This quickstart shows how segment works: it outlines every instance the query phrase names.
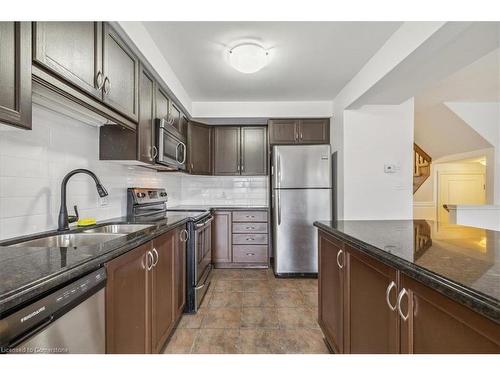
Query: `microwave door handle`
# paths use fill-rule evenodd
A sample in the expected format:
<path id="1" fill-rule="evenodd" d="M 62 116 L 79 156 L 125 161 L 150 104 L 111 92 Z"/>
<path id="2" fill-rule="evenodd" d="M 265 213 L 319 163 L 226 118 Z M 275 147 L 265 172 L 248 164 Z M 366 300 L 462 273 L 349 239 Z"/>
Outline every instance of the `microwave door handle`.
<path id="1" fill-rule="evenodd" d="M 180 163 L 179 162 L 179 150 L 178 152 L 180 144 L 179 142 L 176 146 L 175 151 L 176 154 L 175 157 L 176 162 Z"/>
<path id="2" fill-rule="evenodd" d="M 186 150 L 187 148 L 185 143 L 181 142 L 180 143 L 183 147 L 183 158 L 181 162 L 180 163 L 180 164 L 184 164 L 186 161 Z"/>

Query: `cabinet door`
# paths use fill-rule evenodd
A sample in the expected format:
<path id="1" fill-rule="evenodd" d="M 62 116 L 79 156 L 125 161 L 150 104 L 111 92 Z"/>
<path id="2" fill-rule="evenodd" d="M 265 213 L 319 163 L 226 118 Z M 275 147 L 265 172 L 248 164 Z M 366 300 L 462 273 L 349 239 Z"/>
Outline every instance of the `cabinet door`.
<path id="1" fill-rule="evenodd" d="M 183 237 L 180 232 L 185 231 L 184 226 L 176 230 L 176 238 L 174 260 L 174 273 L 175 277 L 174 290 L 174 305 L 175 313 L 174 318 L 177 319 L 182 315 L 186 300 L 186 244 L 185 240 L 187 236 Z"/>
<path id="2" fill-rule="evenodd" d="M 268 124 L 269 128 L 269 134 L 270 144 L 295 144 L 298 140 L 298 127 L 299 121 L 291 119 L 275 119 L 273 120 L 269 120 Z"/>
<path id="3" fill-rule="evenodd" d="M 401 353 L 429 354 L 444 354 L 473 353 L 479 354 L 494 353 L 500 354 L 500 330 L 497 324 L 462 305 L 425 286 L 409 277 L 401 275 L 401 286 L 408 294 L 402 297 L 401 314 L 408 314 L 407 320 L 401 319 Z"/>
<path id="4" fill-rule="evenodd" d="M 154 101 L 155 93 L 155 82 L 151 75 L 142 66 L 141 68 L 139 83 L 140 92 L 139 113 L 139 119 L 137 131 L 137 156 L 140 161 L 151 164 L 154 163 L 155 151 L 153 151 L 153 147 L 155 147 L 154 133 L 154 115 L 155 105 Z"/>
<path id="5" fill-rule="evenodd" d="M 299 122 L 298 135 L 299 143 L 306 144 L 330 144 L 329 133 L 329 119 L 300 119 Z"/>
<path id="6" fill-rule="evenodd" d="M 156 107 L 155 111 L 156 113 L 155 118 L 163 118 L 167 119 L 168 117 L 170 105 L 170 101 L 167 94 L 166 93 L 159 85 L 157 85 L 156 96 Z"/>
<path id="7" fill-rule="evenodd" d="M 239 175 L 241 166 L 240 161 L 240 127 L 224 126 L 218 126 L 214 128 L 214 175 Z"/>
<path id="8" fill-rule="evenodd" d="M 187 117 L 183 114 L 181 112 L 181 118 L 179 124 L 179 131 L 185 139 L 187 139 L 188 127 L 188 121 Z"/>
<path id="9" fill-rule="evenodd" d="M 175 104 L 171 101 L 170 104 L 170 116 L 172 120 L 172 126 L 175 128 L 181 133 L 181 112 Z"/>
<path id="10" fill-rule="evenodd" d="M 399 354 L 399 345 L 398 314 L 395 308 L 398 288 L 397 283 L 397 270 L 371 258 L 350 247 L 345 244 L 345 267 L 344 272 L 345 276 L 344 301 L 345 306 L 344 335 L 344 353 L 369 354 Z"/>
<path id="11" fill-rule="evenodd" d="M 232 222 L 231 217 L 232 215 L 230 211 L 216 211 L 214 214 L 214 219 L 212 223 L 212 259 L 214 263 L 232 263 L 232 238 L 231 240 L 232 232 Z"/>
<path id="12" fill-rule="evenodd" d="M 146 268 L 146 254 L 151 248 L 150 242 L 114 259 L 106 264 L 107 276 L 106 299 L 106 352 L 115 354 L 136 353 L 151 353 L 149 297 L 148 280 L 150 273 Z M 74 327 L 78 329 L 83 327 Z"/>
<path id="13" fill-rule="evenodd" d="M 103 100 L 111 107 L 127 116 L 134 121 L 138 120 L 138 91 L 139 60 L 111 27 L 106 23 L 104 24 L 103 67 L 103 73 L 105 78 L 103 86 Z"/>
<path id="14" fill-rule="evenodd" d="M 319 270 L 318 274 L 319 296 L 319 305 L 318 309 L 319 317 L 319 323 L 330 346 L 336 353 L 344 353 L 343 336 L 344 312 L 343 310 L 344 300 L 344 288 L 343 269 L 338 265 L 337 260 L 342 263 L 345 254 L 343 254 L 342 244 L 320 232 L 319 239 Z"/>
<path id="15" fill-rule="evenodd" d="M 267 127 L 241 127 L 241 175 L 267 175 Z"/>
<path id="16" fill-rule="evenodd" d="M 189 173 L 200 175 L 207 175 L 211 174 L 212 140 L 210 127 L 205 125 L 193 122 L 189 122 L 188 127 L 188 131 L 187 146 L 188 150 L 187 155 L 187 160 Z"/>
<path id="17" fill-rule="evenodd" d="M 67 81 L 88 93 L 100 99 L 102 98 L 102 86 L 104 78 L 102 72 L 102 22 L 35 22 L 34 27 L 34 47 L 33 60 L 45 68 L 58 75 Z"/>
<path id="18" fill-rule="evenodd" d="M 176 231 L 172 230 L 158 237 L 153 240 L 153 254 L 155 249 L 157 254 L 152 271 L 151 300 L 151 309 L 152 313 L 151 322 L 152 353 L 159 353 L 173 328 L 174 322 L 174 261 L 174 252 L 176 245 Z"/>
<path id="19" fill-rule="evenodd" d="M 32 126 L 31 111 L 32 106 L 31 97 L 31 22 L 0 22 L 0 122 L 4 122 L 30 130 Z"/>

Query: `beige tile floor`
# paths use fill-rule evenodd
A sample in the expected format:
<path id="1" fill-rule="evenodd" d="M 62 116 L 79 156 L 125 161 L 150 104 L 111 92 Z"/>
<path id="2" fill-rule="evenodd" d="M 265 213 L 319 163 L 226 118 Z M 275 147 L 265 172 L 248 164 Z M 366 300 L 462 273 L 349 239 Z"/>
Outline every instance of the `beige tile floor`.
<path id="1" fill-rule="evenodd" d="M 213 283 L 196 315 L 184 315 L 166 348 L 164 353 L 216 353 L 236 354 L 265 353 L 274 354 L 299 353 L 310 354 L 329 353 L 317 322 L 317 279 L 275 279 L 272 270 L 226 270 L 216 269 L 214 273 Z"/>

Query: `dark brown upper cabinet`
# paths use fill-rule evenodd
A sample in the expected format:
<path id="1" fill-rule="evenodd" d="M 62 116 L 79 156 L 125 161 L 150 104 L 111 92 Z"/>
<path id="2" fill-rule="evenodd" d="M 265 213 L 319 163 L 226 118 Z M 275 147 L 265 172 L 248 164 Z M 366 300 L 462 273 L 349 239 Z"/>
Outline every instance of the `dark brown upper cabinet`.
<path id="1" fill-rule="evenodd" d="M 214 166 L 214 175 L 267 175 L 267 128 L 264 126 L 244 126 L 240 127 L 226 126 L 216 126 L 214 129 L 213 142 Z"/>
<path id="2" fill-rule="evenodd" d="M 33 22 L 33 79 L 39 83 L 88 108 L 102 115 L 115 123 L 123 125 L 132 130 L 136 130 L 139 113 L 139 60 L 107 22 Z"/>
<path id="3" fill-rule="evenodd" d="M 168 119 L 168 117 L 170 109 L 170 100 L 167 94 L 160 85 L 157 85 L 156 94 L 156 104 L 155 117 L 159 119 Z"/>
<path id="4" fill-rule="evenodd" d="M 292 144 L 296 143 L 297 137 L 297 130 L 299 121 L 292 119 L 276 119 L 272 120 L 269 120 L 268 124 L 269 128 L 269 138 L 271 144 Z"/>
<path id="5" fill-rule="evenodd" d="M 154 119 L 155 121 L 155 82 L 151 74 L 141 66 L 139 81 L 139 120 L 137 130 L 137 156 L 138 160 L 146 163 L 153 164 L 157 153 L 155 142 Z"/>
<path id="6" fill-rule="evenodd" d="M 189 122 L 187 126 L 187 169 L 190 174 L 203 175 L 210 175 L 212 172 L 211 162 L 212 156 L 212 139 L 211 135 L 212 127 L 194 122 Z"/>
<path id="7" fill-rule="evenodd" d="M 0 22 L 0 121 L 23 128 L 31 129 L 32 125 L 32 118 L 31 113 L 32 109 L 31 96 L 32 89 L 31 70 L 31 23 L 27 22 Z"/>
<path id="8" fill-rule="evenodd" d="M 270 144 L 330 144 L 330 137 L 329 133 L 330 121 L 327 117 L 320 119 L 273 119 L 268 121 L 269 129 L 269 134 Z"/>
<path id="9" fill-rule="evenodd" d="M 102 44 L 103 38 L 101 22 L 34 22 L 34 43 L 33 60 L 37 63 L 55 73 L 77 87 L 102 100 L 102 88 L 105 78 L 102 71 Z"/>
<path id="10" fill-rule="evenodd" d="M 241 175 L 267 175 L 267 128 L 262 126 L 256 127 L 241 127 Z"/>
<path id="11" fill-rule="evenodd" d="M 239 175 L 241 170 L 240 148 L 241 144 L 240 139 L 240 127 L 228 126 L 218 126 L 214 128 L 214 175 Z"/>
<path id="12" fill-rule="evenodd" d="M 104 76 L 103 87 L 103 101 L 109 105 L 135 121 L 138 121 L 138 94 L 139 60 L 114 30 L 105 22 L 104 27 L 103 50 L 103 72 Z"/>

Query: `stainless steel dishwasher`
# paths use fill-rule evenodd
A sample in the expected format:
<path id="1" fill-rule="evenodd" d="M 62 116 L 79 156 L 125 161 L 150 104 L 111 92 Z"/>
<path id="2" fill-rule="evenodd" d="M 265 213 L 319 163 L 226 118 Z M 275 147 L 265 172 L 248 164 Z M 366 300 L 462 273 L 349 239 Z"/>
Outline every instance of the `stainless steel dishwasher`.
<path id="1" fill-rule="evenodd" d="M 4 353 L 83 353 L 94 354 L 105 353 L 105 290 L 106 270 L 102 268 L 85 276 L 21 309 L 0 320 L 0 351 Z"/>

